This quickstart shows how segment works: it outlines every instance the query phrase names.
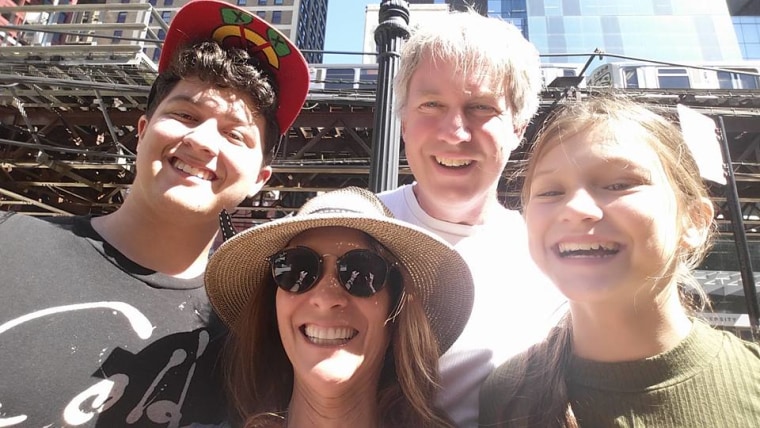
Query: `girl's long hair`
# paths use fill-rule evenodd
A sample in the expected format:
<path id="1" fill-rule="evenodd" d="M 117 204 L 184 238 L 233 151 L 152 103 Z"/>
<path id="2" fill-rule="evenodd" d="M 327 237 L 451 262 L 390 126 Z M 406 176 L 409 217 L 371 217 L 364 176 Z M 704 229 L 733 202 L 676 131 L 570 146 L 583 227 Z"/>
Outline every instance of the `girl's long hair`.
<path id="1" fill-rule="evenodd" d="M 641 105 L 619 97 L 604 96 L 580 102 L 571 102 L 562 106 L 547 119 L 543 128 L 535 140 L 524 174 L 525 178 L 522 193 L 524 210 L 529 199 L 532 175 L 537 163 L 548 150 L 572 136 L 591 130 L 606 130 L 611 136 L 618 127 L 629 132 L 636 128 L 643 144 L 648 144 L 658 156 L 675 196 L 680 234 L 688 227 L 696 227 L 704 231 L 703 241 L 696 246 L 679 245 L 658 277 L 665 281 L 678 283 L 679 296 L 685 309 L 692 314 L 702 309 L 708 302 L 706 295 L 694 276 L 692 271 L 701 263 L 711 244 L 714 231 L 714 223 L 697 204 L 710 196 L 700 176 L 698 167 L 683 139 L 682 133 L 675 124 Z M 521 374 L 511 389 L 513 395 L 499 400 L 504 404 L 499 413 L 500 425 L 513 427 L 577 427 L 578 423 L 573 413 L 566 381 L 566 370 L 572 354 L 572 328 L 571 315 L 567 313 L 546 339 L 519 356 L 517 362 Z"/>

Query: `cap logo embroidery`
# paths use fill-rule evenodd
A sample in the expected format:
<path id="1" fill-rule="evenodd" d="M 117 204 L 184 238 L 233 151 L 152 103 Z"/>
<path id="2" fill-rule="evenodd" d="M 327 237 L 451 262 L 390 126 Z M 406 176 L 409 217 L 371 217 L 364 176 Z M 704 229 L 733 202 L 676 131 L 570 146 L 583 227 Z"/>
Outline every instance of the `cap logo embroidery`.
<path id="1" fill-rule="evenodd" d="M 212 33 L 212 38 L 224 46 L 232 46 L 247 49 L 251 44 L 255 47 L 254 51 L 262 52 L 270 66 L 275 70 L 279 70 L 280 64 L 279 59 L 291 53 L 287 44 L 278 33 L 269 27 L 265 38 L 251 28 L 245 26 L 253 22 L 253 17 L 231 8 L 222 8 L 221 13 L 222 21 L 225 25 L 219 27 Z"/>

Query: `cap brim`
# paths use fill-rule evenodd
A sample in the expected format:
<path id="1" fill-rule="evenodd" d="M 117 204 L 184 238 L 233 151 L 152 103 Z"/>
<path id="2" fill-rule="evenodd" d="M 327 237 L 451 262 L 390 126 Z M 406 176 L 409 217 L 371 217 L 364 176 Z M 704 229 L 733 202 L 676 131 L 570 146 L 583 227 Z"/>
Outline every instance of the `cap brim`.
<path id="1" fill-rule="evenodd" d="M 215 0 L 195 0 L 188 3 L 179 10 L 172 20 L 163 45 L 158 69 L 161 73 L 169 67 L 177 49 L 187 44 L 205 40 L 214 40 L 224 47 L 245 49 L 258 58 L 261 64 L 267 65 L 274 76 L 278 87 L 278 104 L 277 116 L 280 134 L 285 134 L 298 116 L 308 93 L 309 81 L 308 65 L 298 48 L 281 32 L 251 12 L 226 2 Z"/>

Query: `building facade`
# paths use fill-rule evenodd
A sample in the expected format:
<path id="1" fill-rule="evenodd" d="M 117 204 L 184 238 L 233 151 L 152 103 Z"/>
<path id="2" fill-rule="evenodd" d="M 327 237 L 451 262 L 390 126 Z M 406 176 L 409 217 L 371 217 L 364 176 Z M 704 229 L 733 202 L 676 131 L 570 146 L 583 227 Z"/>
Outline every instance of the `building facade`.
<path id="1" fill-rule="evenodd" d="M 71 10 L 49 13 L 37 10 L 29 13 L 20 12 L 0 16 L 0 25 L 15 25 L 22 22 L 26 24 L 49 25 L 63 24 L 84 26 L 93 25 L 88 31 L 76 30 L 85 36 L 73 36 L 52 30 L 26 34 L 28 40 L 16 41 L 14 32 L 0 33 L 0 39 L 7 45 L 21 44 L 42 46 L 84 44 L 105 46 L 110 45 L 142 44 L 144 54 L 156 63 L 161 53 L 160 46 L 173 15 L 189 0 L 110 0 L 0 0 L 0 5 L 92 5 L 91 10 Z M 327 0 L 227 0 L 232 4 L 248 9 L 274 25 L 304 51 L 308 62 L 321 63 L 324 45 L 327 8 Z M 146 2 L 152 6 L 152 10 L 146 11 Z M 112 7 L 99 9 L 99 4 Z M 147 30 L 149 37 L 145 38 Z"/>
<path id="2" fill-rule="evenodd" d="M 228 2 L 253 12 L 261 18 L 269 22 L 289 38 L 301 49 L 308 51 L 323 51 L 324 45 L 327 11 L 327 0 L 228 0 Z M 188 0 L 147 0 L 154 7 L 164 22 L 168 24 L 174 15 Z M 321 52 L 305 52 L 306 62 L 319 63 L 323 60 Z M 151 28 L 158 33 L 158 39 L 163 39 L 165 31 L 159 23 L 151 19 Z M 145 52 L 150 57 L 157 61 L 160 55 L 160 49 L 154 48 Z M 143 0 L 105 0 L 109 2 L 117 2 L 124 3 L 145 1 Z"/>
<path id="3" fill-rule="evenodd" d="M 610 54 L 658 61 L 703 63 L 741 61 L 742 56 L 727 3 L 723 1 L 664 0 L 617 1 L 597 0 L 488 0 L 488 15 L 502 17 L 518 26 L 543 54 L 558 55 L 571 53 L 590 53 L 597 49 Z M 577 58 L 552 56 L 550 62 L 578 62 Z"/>
<path id="4" fill-rule="evenodd" d="M 17 43 L 17 35 L 18 31 L 13 29 L 6 29 L 2 27 L 8 26 L 11 27 L 20 25 L 25 19 L 25 12 L 10 12 L 0 14 L 0 46 L 9 45 L 13 45 Z M 30 2 L 29 0 L 0 0 L 0 6 L 21 6 Z"/>
<path id="5" fill-rule="evenodd" d="M 760 60 L 760 2 L 751 0 L 727 0 L 730 15 L 731 14 L 739 45 L 744 59 L 747 60 Z"/>

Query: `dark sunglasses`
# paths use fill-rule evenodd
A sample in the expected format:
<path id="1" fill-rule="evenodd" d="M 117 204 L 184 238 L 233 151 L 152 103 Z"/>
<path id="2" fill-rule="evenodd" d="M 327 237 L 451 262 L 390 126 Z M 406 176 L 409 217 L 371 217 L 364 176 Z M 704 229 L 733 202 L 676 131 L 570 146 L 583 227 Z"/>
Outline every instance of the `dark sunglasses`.
<path id="1" fill-rule="evenodd" d="M 347 252 L 338 258 L 336 263 L 339 282 L 351 295 L 358 297 L 370 297 L 384 288 L 391 267 L 381 256 L 370 250 L 364 249 L 355 249 Z M 267 258 L 271 266 L 272 275 L 276 284 L 285 291 L 298 294 L 306 292 L 316 284 L 322 275 L 323 257 L 310 248 L 300 246 L 283 250 Z"/>

